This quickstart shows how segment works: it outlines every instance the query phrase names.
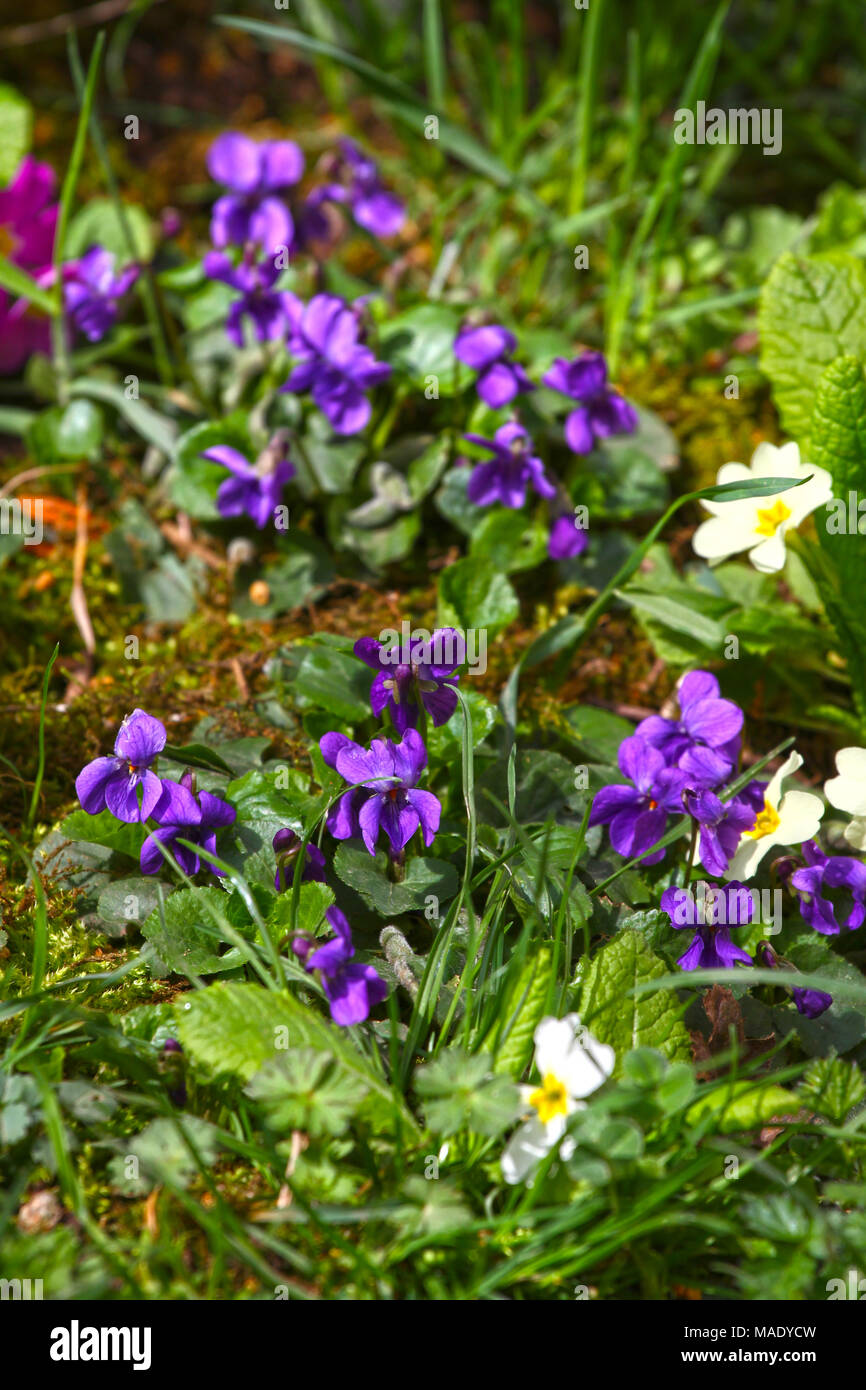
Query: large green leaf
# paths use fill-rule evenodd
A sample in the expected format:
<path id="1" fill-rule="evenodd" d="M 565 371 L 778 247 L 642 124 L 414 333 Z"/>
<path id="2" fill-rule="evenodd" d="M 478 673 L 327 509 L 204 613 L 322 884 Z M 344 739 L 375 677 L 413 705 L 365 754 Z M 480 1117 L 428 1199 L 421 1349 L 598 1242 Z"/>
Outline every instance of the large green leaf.
<path id="1" fill-rule="evenodd" d="M 667 968 L 664 962 L 651 951 L 638 931 L 625 928 L 596 953 L 580 978 L 576 1006 L 583 1024 L 601 1041 L 613 1047 L 616 1053 L 618 1071 L 627 1052 L 637 1047 L 655 1047 L 671 1060 L 689 1060 L 691 1053 L 688 1033 L 680 1017 L 681 1006 L 674 992 L 661 990 L 634 998 L 629 993 L 637 985 L 667 975 Z"/>
<path id="2" fill-rule="evenodd" d="M 441 905 L 453 898 L 457 890 L 457 872 L 453 865 L 439 859 L 414 857 L 407 859 L 403 880 L 394 883 L 387 877 L 387 860 L 381 851 L 374 857 L 357 842 L 345 842 L 340 844 L 334 857 L 334 868 L 341 880 L 356 891 L 372 909 L 385 917 L 422 909 L 428 896 L 435 896 Z"/>
<path id="3" fill-rule="evenodd" d="M 762 368 L 771 381 L 775 399 L 785 430 L 805 448 L 809 443 L 816 384 L 827 366 L 843 353 L 866 361 L 866 270 L 858 259 L 850 256 L 807 258 L 788 252 L 779 258 L 762 291 L 759 313 Z"/>
<path id="4" fill-rule="evenodd" d="M 152 911 L 142 926 L 142 933 L 148 942 L 143 953 L 153 976 L 163 977 L 171 973 L 190 975 L 208 975 L 240 967 L 246 958 L 236 947 L 222 955 L 219 948 L 222 937 L 218 923 L 225 914 L 227 899 L 221 890 L 208 887 L 193 887 L 173 893 L 163 904 Z"/>
<path id="5" fill-rule="evenodd" d="M 543 1015 L 552 975 L 552 953 L 547 946 L 530 954 L 508 990 L 500 1011 L 501 1026 L 495 1044 L 494 1071 L 519 1079 L 529 1065 L 532 1052 L 534 1032 Z"/>
<path id="6" fill-rule="evenodd" d="M 440 576 L 437 621 L 443 625 L 452 625 L 462 629 L 486 629 L 490 638 L 515 620 L 519 613 L 519 603 L 515 592 L 507 577 L 492 560 L 466 557 L 443 570 Z"/>
<path id="7" fill-rule="evenodd" d="M 32 109 L 29 102 L 12 86 L 2 82 L 0 86 L 0 185 L 6 185 L 11 181 L 22 159 L 29 150 L 32 132 Z"/>
<path id="8" fill-rule="evenodd" d="M 812 424 L 812 459 L 832 474 L 835 504 L 819 515 L 817 528 L 821 545 L 838 579 L 838 589 L 823 582 L 820 571 L 815 575 L 827 612 L 836 629 L 849 666 L 855 700 L 861 718 L 866 720 L 866 622 L 862 601 L 866 586 L 866 549 L 860 529 L 857 505 L 866 492 L 866 382 L 863 367 L 854 356 L 841 356 L 826 369 L 819 383 Z M 854 516 L 849 518 L 849 494 L 854 494 Z"/>
<path id="9" fill-rule="evenodd" d="M 355 1046 L 349 1034 L 321 1016 L 310 1003 L 302 1003 L 291 994 L 270 992 L 256 984 L 220 982 L 178 1000 L 175 1007 L 179 1040 L 193 1061 L 209 1077 L 230 1075 L 246 1081 L 283 1051 L 306 1045 L 333 1055 L 341 1066 L 391 1108 L 399 1107 L 405 1123 L 415 1124 L 378 1071 Z"/>

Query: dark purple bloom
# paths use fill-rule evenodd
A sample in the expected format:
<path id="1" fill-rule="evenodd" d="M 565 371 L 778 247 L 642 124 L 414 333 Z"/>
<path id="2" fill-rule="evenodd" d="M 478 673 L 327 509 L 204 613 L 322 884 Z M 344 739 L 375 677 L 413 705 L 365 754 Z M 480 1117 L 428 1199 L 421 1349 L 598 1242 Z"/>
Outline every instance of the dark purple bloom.
<path id="1" fill-rule="evenodd" d="M 539 495 L 546 498 L 555 497 L 556 489 L 546 475 L 542 461 L 530 453 L 532 446 L 527 431 L 517 422 L 512 421 L 498 428 L 492 440 L 473 434 L 464 435 L 465 439 L 486 449 L 494 455 L 493 460 L 474 465 L 467 487 L 467 496 L 475 505 L 484 506 L 498 502 L 507 507 L 520 508 L 524 503 L 528 486 L 532 486 Z"/>
<path id="2" fill-rule="evenodd" d="M 323 412 L 336 432 L 344 435 L 357 433 L 365 427 L 370 417 L 371 407 L 365 393 L 386 379 L 391 373 L 390 365 L 377 361 L 371 350 L 360 341 L 361 330 L 358 316 L 338 297 L 320 293 L 306 305 L 291 296 L 291 336 L 287 347 L 297 362 L 282 390 L 300 393 L 309 390 L 315 403 Z"/>
<path id="3" fill-rule="evenodd" d="M 234 447 L 227 445 L 216 445 L 203 452 L 201 456 L 228 469 L 232 476 L 220 484 L 216 500 L 217 510 L 226 518 L 247 514 L 259 529 L 263 529 L 272 519 L 286 483 L 295 475 L 294 465 L 285 457 L 286 435 L 279 430 L 253 465 Z"/>
<path id="4" fill-rule="evenodd" d="M 97 814 L 106 807 L 119 820 L 129 823 L 144 821 L 151 815 L 162 794 L 163 784 L 149 766 L 166 745 L 166 729 L 160 720 L 137 708 L 122 723 L 115 742 L 113 756 L 100 757 L 87 764 L 76 779 L 76 791 L 83 809 L 90 814 Z M 139 784 L 142 789 L 142 801 L 139 807 L 138 794 Z"/>
<path id="5" fill-rule="evenodd" d="M 65 264 L 62 271 L 64 304 L 67 312 L 76 329 L 91 342 L 98 342 L 110 331 L 117 319 L 119 301 L 126 294 L 138 277 L 140 268 L 132 264 L 115 276 L 114 269 L 115 255 L 97 244 L 89 249 L 79 260 Z"/>
<path id="6" fill-rule="evenodd" d="M 405 211 L 402 202 L 385 187 L 375 162 L 367 156 L 349 138 L 340 141 L 340 154 L 332 162 L 335 173 L 345 181 L 338 183 L 330 183 L 314 189 L 307 200 L 307 207 L 314 210 L 324 202 L 330 201 L 345 204 L 349 207 L 356 222 L 378 238 L 389 237 L 399 232 L 405 220 Z"/>
<path id="7" fill-rule="evenodd" d="M 321 983 L 329 1002 L 332 1018 L 339 1026 L 350 1026 L 364 1021 L 372 1008 L 387 997 L 387 987 L 373 966 L 353 961 L 354 951 L 349 923 L 341 910 L 334 906 L 327 910 L 326 917 L 337 936 L 314 951 L 310 942 L 304 938 L 297 938 L 293 943 L 293 951 L 301 958 L 308 973 L 319 972 Z"/>
<path id="8" fill-rule="evenodd" d="M 695 786 L 708 788 L 719 785 L 728 778 L 739 756 L 739 737 L 743 722 L 743 713 L 735 703 L 720 697 L 719 683 L 711 673 L 699 670 L 687 674 L 679 683 L 677 694 L 680 710 L 679 721 L 655 715 L 645 718 L 636 727 L 635 734 L 662 752 L 667 762 L 674 764 L 690 775 Z"/>
<path id="9" fill-rule="evenodd" d="M 500 325 L 492 324 L 463 329 L 455 340 L 454 351 L 457 358 L 479 373 L 476 384 L 479 396 L 488 406 L 495 409 L 505 406 L 520 393 L 535 389 L 523 368 L 507 358 L 517 345 L 515 335 Z"/>
<path id="10" fill-rule="evenodd" d="M 217 200 L 212 211 L 211 236 L 215 246 L 257 244 L 271 257 L 282 247 L 291 248 L 294 235 L 292 216 L 280 193 L 298 182 L 303 174 L 304 158 L 300 149 L 293 141 L 266 141 L 259 144 L 239 132 L 226 132 L 217 138 L 211 146 L 207 158 L 208 169 L 214 180 L 228 187 L 231 192 Z"/>
<path id="11" fill-rule="evenodd" d="M 465 641 L 454 628 L 440 628 L 427 637 L 416 637 L 407 643 L 387 647 L 374 638 L 361 638 L 354 645 L 354 653 L 377 673 L 372 685 L 370 695 L 372 711 L 379 718 L 389 706 L 395 729 L 401 734 L 408 728 L 417 726 L 421 705 L 429 713 L 435 727 L 445 724 L 456 709 L 457 695 L 453 687 L 460 678 L 454 673 L 465 660 Z"/>
<path id="12" fill-rule="evenodd" d="M 400 743 L 374 738 L 368 751 L 339 733 L 326 734 L 319 742 L 323 757 L 354 788 L 342 796 L 328 815 L 327 828 L 336 839 L 346 839 L 360 834 L 370 854 L 374 855 L 380 831 L 384 830 L 394 854 L 400 853 L 419 826 L 426 846 L 430 845 L 439 826 L 441 808 L 438 798 L 431 793 L 417 788 L 418 779 L 427 762 L 426 749 L 418 731 L 408 728 Z"/>
<path id="13" fill-rule="evenodd" d="M 240 297 L 230 306 L 226 321 L 226 334 L 237 347 L 244 345 L 243 321 L 246 316 L 251 319 L 256 338 L 260 342 L 269 341 L 282 336 L 289 330 L 291 322 L 290 311 L 291 296 L 287 292 L 273 289 L 281 271 L 274 259 L 269 258 L 257 263 L 246 253 L 239 265 L 234 265 L 228 256 L 218 251 L 210 251 L 204 257 L 203 268 L 207 276 L 227 284 L 239 292 Z"/>
<path id="14" fill-rule="evenodd" d="M 588 545 L 588 536 L 585 529 L 577 526 L 575 517 L 570 515 L 562 515 L 553 520 L 548 541 L 548 556 L 555 561 L 575 558 L 581 555 Z"/>
<path id="15" fill-rule="evenodd" d="M 696 792 L 687 792 L 685 800 L 686 809 L 699 826 L 699 855 L 702 866 L 711 875 L 720 877 L 724 874 L 744 832 L 755 824 L 756 809 L 747 802 L 736 797 L 724 803 L 710 790 L 700 790 Z"/>
<path id="16" fill-rule="evenodd" d="M 638 422 L 636 411 L 624 398 L 607 386 L 607 367 L 603 354 L 589 351 L 583 353 L 571 362 L 558 357 L 543 378 L 544 384 L 580 403 L 579 407 L 570 413 L 565 423 L 565 439 L 572 451 L 579 454 L 590 452 L 597 439 L 634 431 Z"/>
<path id="17" fill-rule="evenodd" d="M 157 841 L 165 846 L 183 871 L 191 877 L 198 872 L 201 863 L 199 855 L 189 848 L 176 843 L 178 839 L 188 840 L 211 854 L 216 854 L 216 831 L 236 820 L 236 809 L 220 798 L 206 791 L 194 795 L 192 772 L 186 771 L 179 783 L 171 779 L 163 779 L 163 794 L 151 813 L 160 828 L 152 832 L 143 843 L 140 854 L 140 867 L 143 874 L 156 874 L 165 862 Z M 217 876 L 224 877 L 224 871 L 205 861 L 207 868 Z"/>
<path id="18" fill-rule="evenodd" d="M 811 1019 L 818 1017 L 825 1012 L 833 1003 L 833 996 L 826 992 L 816 989 L 784 985 L 789 990 L 799 1014 Z M 771 969 L 780 968 L 796 973 L 790 963 L 779 957 L 768 942 L 760 942 L 756 952 L 756 963 Z"/>
<path id="19" fill-rule="evenodd" d="M 302 849 L 303 843 L 298 835 L 288 827 L 276 831 L 272 841 L 277 861 L 277 869 L 274 882 L 278 893 L 292 887 L 294 879 L 294 861 Z M 319 881 L 326 882 L 326 862 L 322 851 L 315 845 L 308 843 L 303 847 L 304 865 L 301 874 L 301 882 Z"/>
<path id="20" fill-rule="evenodd" d="M 732 968 L 737 961 L 751 965 L 751 957 L 731 940 L 730 929 L 747 924 L 752 920 L 755 904 L 749 889 L 739 881 L 733 880 L 722 888 L 698 882 L 693 888 L 671 887 L 661 897 L 660 906 L 676 929 L 691 927 L 696 931 L 689 947 L 676 963 L 684 970 Z"/>
<path id="21" fill-rule="evenodd" d="M 814 841 L 809 841 L 802 846 L 807 867 L 798 869 L 790 875 L 790 883 L 800 894 L 800 913 L 808 924 L 822 934 L 838 934 L 843 927 L 854 931 L 866 920 L 866 865 L 850 856 L 827 856 Z"/>
<path id="22" fill-rule="evenodd" d="M 635 784 L 631 786 L 618 784 L 604 787 L 596 794 L 589 820 L 590 826 L 609 822 L 611 844 L 616 851 L 626 857 L 641 855 L 659 840 L 665 831 L 669 814 L 683 811 L 682 795 L 687 779 L 679 770 L 668 767 L 662 754 L 636 735 L 623 739 L 618 752 L 619 769 Z M 649 865 L 659 862 L 665 857 L 663 848 L 645 858 L 643 862 Z"/>

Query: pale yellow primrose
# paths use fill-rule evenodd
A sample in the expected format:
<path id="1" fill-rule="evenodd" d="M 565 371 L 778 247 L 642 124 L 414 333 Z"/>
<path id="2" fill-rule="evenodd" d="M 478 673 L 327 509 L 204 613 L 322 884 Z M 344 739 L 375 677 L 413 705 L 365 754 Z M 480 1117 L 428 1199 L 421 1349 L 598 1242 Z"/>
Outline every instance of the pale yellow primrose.
<path id="1" fill-rule="evenodd" d="M 832 499 L 832 478 L 828 471 L 808 463 L 801 463 L 798 445 L 792 442 L 779 447 L 763 441 L 754 453 L 749 467 L 739 463 L 727 463 L 718 471 L 717 484 L 744 482 L 764 477 L 805 478 L 813 475 L 808 483 L 780 494 L 728 502 L 707 502 L 701 503 L 712 516 L 698 527 L 693 538 L 693 548 L 697 554 L 711 563 L 716 563 L 742 551 L 747 551 L 750 562 L 760 572 L 777 572 L 783 568 L 786 556 L 785 535 L 789 529 L 796 529 L 809 514 Z"/>

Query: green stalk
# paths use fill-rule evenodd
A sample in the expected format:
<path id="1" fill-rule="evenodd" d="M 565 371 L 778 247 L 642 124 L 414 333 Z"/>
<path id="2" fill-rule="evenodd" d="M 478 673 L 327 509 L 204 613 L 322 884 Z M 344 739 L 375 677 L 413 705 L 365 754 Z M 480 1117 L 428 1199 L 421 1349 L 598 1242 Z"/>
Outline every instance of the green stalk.
<path id="1" fill-rule="evenodd" d="M 52 337 L 60 403 L 66 404 L 68 397 L 68 360 L 63 313 L 63 289 L 62 274 L 63 252 L 76 189 L 82 165 L 102 54 L 105 43 L 105 32 L 101 31 L 96 37 L 82 94 L 78 121 L 72 151 L 61 191 L 53 255 L 54 289 L 56 316 L 52 322 Z"/>

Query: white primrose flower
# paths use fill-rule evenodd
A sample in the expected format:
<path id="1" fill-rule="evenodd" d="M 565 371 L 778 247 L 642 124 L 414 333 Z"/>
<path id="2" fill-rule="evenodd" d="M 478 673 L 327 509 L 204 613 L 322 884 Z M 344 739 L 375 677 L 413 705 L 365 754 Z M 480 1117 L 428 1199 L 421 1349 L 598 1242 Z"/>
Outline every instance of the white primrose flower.
<path id="1" fill-rule="evenodd" d="M 836 753 L 836 766 L 838 775 L 825 783 L 825 794 L 832 807 L 852 815 L 853 819 L 845 829 L 844 838 L 854 848 L 861 851 L 866 849 L 866 749 L 855 747 L 847 747 Z"/>
<path id="2" fill-rule="evenodd" d="M 814 837 L 817 833 L 824 808 L 821 798 L 815 794 L 797 789 L 785 790 L 784 782 L 802 766 L 803 758 L 793 750 L 787 759 L 766 786 L 764 806 L 758 813 L 753 827 L 743 833 L 725 874 L 725 878 L 746 881 L 754 875 L 766 854 L 777 845 L 787 846 L 801 843 Z"/>
<path id="3" fill-rule="evenodd" d="M 611 1047 L 601 1043 L 581 1027 L 578 1015 L 570 1014 L 561 1019 L 546 1016 L 535 1029 L 535 1065 L 542 1079 L 537 1086 L 528 1085 L 520 1087 L 521 1097 L 531 1114 L 511 1138 L 502 1155 L 501 1164 L 505 1181 L 511 1185 L 522 1182 L 538 1162 L 563 1140 L 569 1115 L 583 1107 L 582 1098 L 599 1088 L 612 1072 L 615 1064 L 615 1053 Z M 574 1150 L 574 1141 L 566 1140 L 562 1145 L 562 1155 L 567 1158 Z"/>
<path id="4" fill-rule="evenodd" d="M 717 484 L 748 481 L 766 477 L 803 478 L 814 475 L 810 481 L 797 488 L 769 496 L 726 502 L 707 501 L 702 504 L 712 515 L 698 527 L 693 537 L 693 548 L 698 555 L 712 563 L 721 561 L 736 553 L 747 550 L 750 562 L 760 572 L 776 572 L 783 568 L 786 556 L 784 537 L 789 528 L 796 529 L 809 514 L 833 498 L 832 478 L 829 471 L 808 463 L 801 463 L 798 445 L 792 442 L 779 447 L 763 441 L 755 450 L 749 467 L 733 462 L 723 465 L 717 476 Z"/>

